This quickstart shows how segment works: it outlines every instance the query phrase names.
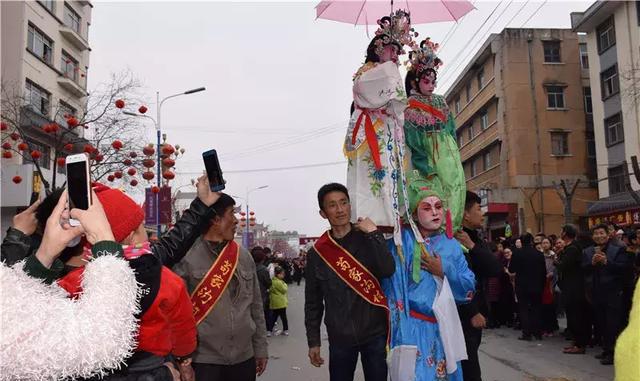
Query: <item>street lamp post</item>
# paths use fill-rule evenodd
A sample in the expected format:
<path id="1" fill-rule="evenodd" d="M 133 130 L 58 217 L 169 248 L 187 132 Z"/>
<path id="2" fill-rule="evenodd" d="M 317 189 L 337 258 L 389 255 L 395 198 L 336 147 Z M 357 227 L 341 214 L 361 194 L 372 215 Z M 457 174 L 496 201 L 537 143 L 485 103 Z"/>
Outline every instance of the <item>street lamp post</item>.
<path id="1" fill-rule="evenodd" d="M 248 249 L 249 243 L 249 225 L 250 227 L 249 218 L 250 218 L 249 213 L 249 197 L 250 193 L 255 192 L 253 191 L 264 189 L 268 187 L 268 185 L 265 185 L 251 189 L 247 188 L 245 200 L 246 206 L 246 215 L 247 220 L 245 232 L 243 242 L 244 246 Z"/>
<path id="2" fill-rule="evenodd" d="M 183 95 L 188 95 L 206 90 L 206 87 L 199 87 L 179 93 L 168 96 L 160 100 L 159 92 L 156 92 L 157 100 L 157 116 L 155 120 L 151 117 L 143 114 L 138 114 L 127 111 L 122 112 L 125 114 L 139 117 L 142 116 L 151 119 L 154 123 L 156 129 L 157 141 L 156 157 L 157 161 L 157 184 L 158 188 L 161 188 L 161 151 L 161 109 L 162 105 L 166 100 Z M 160 193 L 155 193 L 156 203 L 156 213 L 157 235 L 159 238 L 161 233 L 160 214 L 160 205 L 159 201 Z"/>

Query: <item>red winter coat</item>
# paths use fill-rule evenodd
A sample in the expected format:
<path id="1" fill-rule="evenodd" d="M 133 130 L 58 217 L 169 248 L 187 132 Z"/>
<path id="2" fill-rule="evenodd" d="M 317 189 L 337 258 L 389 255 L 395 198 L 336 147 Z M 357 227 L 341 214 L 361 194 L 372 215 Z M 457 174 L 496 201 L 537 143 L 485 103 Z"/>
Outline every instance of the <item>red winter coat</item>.
<path id="1" fill-rule="evenodd" d="M 137 340 L 138 344 L 136 351 L 143 351 L 152 353 L 158 356 L 165 356 L 171 353 L 176 356 L 180 357 L 188 355 L 195 351 L 197 343 L 197 330 L 192 311 L 192 304 L 183 280 L 165 266 L 162 267 L 160 286 L 158 293 L 150 307 L 141 318 Z M 85 267 L 81 267 L 73 270 L 64 277 L 58 280 L 58 284 L 74 297 L 81 293 L 81 279 Z"/>

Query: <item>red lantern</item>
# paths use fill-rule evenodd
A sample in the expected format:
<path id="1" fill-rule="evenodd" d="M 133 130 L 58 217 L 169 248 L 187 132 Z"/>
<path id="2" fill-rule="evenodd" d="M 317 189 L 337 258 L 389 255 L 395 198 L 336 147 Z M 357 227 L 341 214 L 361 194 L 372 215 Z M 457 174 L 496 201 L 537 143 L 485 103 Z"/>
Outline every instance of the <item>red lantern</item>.
<path id="1" fill-rule="evenodd" d="M 96 155 L 94 160 L 97 162 L 100 162 L 104 160 L 104 158 L 103 154 L 100 154 L 100 153 Z"/>
<path id="2" fill-rule="evenodd" d="M 20 176 L 14 176 L 12 179 L 12 181 L 16 184 L 17 184 L 21 183 L 22 179 Z"/>
<path id="3" fill-rule="evenodd" d="M 160 188 L 157 186 L 153 186 L 151 189 L 152 193 L 156 194 L 160 192 Z"/>
<path id="4" fill-rule="evenodd" d="M 12 147 L 11 143 L 7 142 L 6 142 L 2 144 L 2 148 L 6 150 L 11 149 Z"/>
<path id="5" fill-rule="evenodd" d="M 168 144 L 164 144 L 162 147 L 162 153 L 166 155 L 170 155 L 174 153 L 175 151 L 174 147 L 172 145 Z"/>
<path id="6" fill-rule="evenodd" d="M 124 108 L 125 106 L 125 102 L 121 99 L 119 99 L 115 101 L 115 106 L 120 109 Z"/>
<path id="7" fill-rule="evenodd" d="M 67 144 L 65 144 L 63 148 L 64 148 L 64 150 L 68 151 L 72 151 L 73 149 L 73 144 L 69 143 Z"/>
<path id="8" fill-rule="evenodd" d="M 51 133 L 55 133 L 58 132 L 59 128 L 59 125 L 56 123 L 52 123 L 49 125 L 49 129 Z"/>
<path id="9" fill-rule="evenodd" d="M 17 141 L 20 137 L 20 135 L 16 132 L 14 132 L 10 134 L 11 139 L 15 141 Z"/>
<path id="10" fill-rule="evenodd" d="M 143 162 L 143 166 L 147 168 L 153 168 L 155 165 L 155 161 L 151 159 L 144 159 Z"/>
<path id="11" fill-rule="evenodd" d="M 130 185 L 134 187 L 138 185 L 138 181 L 136 179 L 132 179 L 130 182 Z"/>
<path id="12" fill-rule="evenodd" d="M 246 224 L 244 223 L 240 223 L 240 227 L 244 228 L 245 226 L 246 228 Z"/>
<path id="13" fill-rule="evenodd" d="M 134 176 L 136 173 L 137 172 L 135 168 L 129 168 L 127 172 L 129 176 Z"/>
<path id="14" fill-rule="evenodd" d="M 19 149 L 17 150 L 23 151 L 27 149 L 28 147 L 29 146 L 25 143 L 23 142 L 19 144 L 18 144 L 17 148 Z"/>
<path id="15" fill-rule="evenodd" d="M 175 178 L 175 173 L 172 172 L 168 170 L 164 172 L 163 173 L 163 178 L 167 180 L 171 180 Z"/>
<path id="16" fill-rule="evenodd" d="M 83 151 L 90 154 L 94 152 L 95 150 L 95 148 L 90 144 L 86 144 L 84 147 Z"/>
<path id="17" fill-rule="evenodd" d="M 0 130 L 2 131 L 6 131 L 8 129 L 8 125 L 4 122 L 0 122 Z"/>
<path id="18" fill-rule="evenodd" d="M 169 158 L 164 158 L 162 162 L 163 165 L 170 168 L 174 166 L 175 165 L 175 161 Z"/>
<path id="19" fill-rule="evenodd" d="M 129 153 L 129 155 L 131 158 L 135 158 L 137 157 L 137 153 L 133 151 Z"/>
<path id="20" fill-rule="evenodd" d="M 57 164 L 59 167 L 63 167 L 64 166 L 66 162 L 66 158 L 62 157 L 58 157 L 60 158 L 57 158 Z"/>
<path id="21" fill-rule="evenodd" d="M 249 224 L 251 227 L 255 226 L 255 224 L 256 223 L 252 222 Z"/>
<path id="22" fill-rule="evenodd" d="M 143 152 L 146 156 L 150 156 L 154 154 L 155 153 L 155 149 L 150 145 L 143 147 Z"/>
<path id="23" fill-rule="evenodd" d="M 9 151 L 3 151 L 2 156 L 2 157 L 7 159 L 12 158 L 12 153 Z"/>
<path id="24" fill-rule="evenodd" d="M 144 114 L 148 111 L 147 107 L 143 105 L 141 105 L 138 110 L 140 112 L 138 113 Z"/>
<path id="25" fill-rule="evenodd" d="M 155 176 L 153 172 L 149 171 L 145 172 L 142 175 L 143 178 L 148 181 L 153 179 Z"/>
<path id="26" fill-rule="evenodd" d="M 77 127 L 79 123 L 77 119 L 74 117 L 72 116 L 67 119 L 67 126 L 68 124 L 69 128 L 73 128 Z"/>
<path id="27" fill-rule="evenodd" d="M 132 164 L 132 160 L 129 159 L 125 159 L 123 162 L 123 164 L 127 166 L 131 166 Z"/>
<path id="28" fill-rule="evenodd" d="M 114 172 L 114 174 L 115 178 L 120 179 L 122 178 L 123 174 L 121 171 L 118 171 Z"/>
<path id="29" fill-rule="evenodd" d="M 123 147 L 123 143 L 122 142 L 118 140 L 114 140 L 111 145 L 115 150 L 119 150 Z"/>
<path id="30" fill-rule="evenodd" d="M 42 127 L 42 128 L 45 133 L 49 133 L 51 132 L 50 125 L 51 124 L 44 124 Z"/>
<path id="31" fill-rule="evenodd" d="M 256 213 L 252 211 L 251 211 L 248 213 L 252 216 Z"/>
<path id="32" fill-rule="evenodd" d="M 113 175 L 108 175 L 107 179 L 109 182 L 113 182 L 115 180 L 115 176 Z"/>
<path id="33" fill-rule="evenodd" d="M 43 156 L 41 152 L 37 150 L 32 150 L 30 154 L 33 160 L 36 160 Z"/>

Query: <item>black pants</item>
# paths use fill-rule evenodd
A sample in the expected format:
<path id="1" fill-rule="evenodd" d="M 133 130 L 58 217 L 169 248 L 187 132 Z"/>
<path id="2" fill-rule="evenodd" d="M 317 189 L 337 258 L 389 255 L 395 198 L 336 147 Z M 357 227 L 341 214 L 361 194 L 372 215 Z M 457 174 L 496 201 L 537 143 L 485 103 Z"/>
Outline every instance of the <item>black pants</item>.
<path id="1" fill-rule="evenodd" d="M 358 356 L 360 354 L 365 381 L 387 381 L 386 344 L 386 334 L 375 338 L 363 344 L 355 346 L 330 344 L 329 347 L 329 363 L 330 381 L 353 381 L 355 369 L 357 364 Z"/>
<path id="2" fill-rule="evenodd" d="M 475 328 L 468 323 L 462 325 L 466 346 L 468 359 L 461 361 L 464 381 L 481 381 L 481 370 L 478 355 L 478 350 L 481 342 L 482 330 Z"/>
<path id="3" fill-rule="evenodd" d="M 624 307 L 623 303 L 622 292 L 613 292 L 595 298 L 594 304 L 595 316 L 602 335 L 602 345 L 603 351 L 609 354 L 613 353 L 616 340 L 622 330 L 624 321 L 623 312 Z"/>
<path id="4" fill-rule="evenodd" d="M 541 306 L 542 318 L 541 327 L 543 332 L 551 333 L 558 330 L 559 328 L 557 316 L 557 304 L 555 300 L 550 304 L 544 304 Z"/>
<path id="5" fill-rule="evenodd" d="M 578 347 L 584 348 L 590 343 L 591 337 L 592 314 L 590 305 L 588 303 L 585 299 L 574 299 L 572 300 L 566 300 L 565 305 L 567 321 L 567 326 L 574 339 L 574 344 Z"/>
<path id="6" fill-rule="evenodd" d="M 286 308 L 281 308 L 283 309 L 277 309 L 271 310 L 271 319 L 267 321 L 267 331 L 271 332 L 272 331 L 274 327 L 278 317 L 280 317 L 283 324 L 283 329 L 284 331 L 288 331 L 288 321 L 286 313 Z"/>
<path id="7" fill-rule="evenodd" d="M 199 363 L 193 363 L 193 367 L 195 372 L 195 377 L 196 381 L 256 381 L 256 362 L 254 357 L 241 363 L 230 365 L 223 365 Z"/>
<path id="8" fill-rule="evenodd" d="M 524 336 L 540 336 L 541 334 L 540 322 L 541 318 L 541 308 L 542 304 L 541 301 L 542 297 L 541 293 L 531 292 L 523 292 L 518 295 L 518 302 L 520 309 L 520 314 L 521 324 Z"/>

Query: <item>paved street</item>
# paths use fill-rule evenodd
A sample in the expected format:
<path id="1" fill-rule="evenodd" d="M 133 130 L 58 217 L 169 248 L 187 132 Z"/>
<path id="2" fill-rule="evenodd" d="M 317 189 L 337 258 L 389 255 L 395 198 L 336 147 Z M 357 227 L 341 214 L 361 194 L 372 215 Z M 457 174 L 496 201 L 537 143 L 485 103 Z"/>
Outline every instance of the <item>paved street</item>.
<path id="1" fill-rule="evenodd" d="M 523 342 L 517 340 L 519 332 L 512 329 L 485 330 L 480 356 L 484 381 L 613 381 L 613 366 L 601 366 L 593 356 L 597 353 L 593 348 L 585 355 L 562 355 L 561 350 L 567 342 L 560 338 L 550 338 L 543 341 Z M 289 303 L 288 314 L 290 329 L 290 336 L 278 336 L 269 338 L 270 359 L 267 371 L 259 380 L 266 381 L 307 380 L 328 380 L 328 344 L 325 333 L 322 349 L 325 365 L 321 368 L 316 368 L 310 365 L 307 356 L 307 347 L 304 328 L 304 283 L 299 287 L 294 284 L 289 286 Z M 359 364 L 356 375 L 356 380 L 360 381 L 364 380 Z"/>

